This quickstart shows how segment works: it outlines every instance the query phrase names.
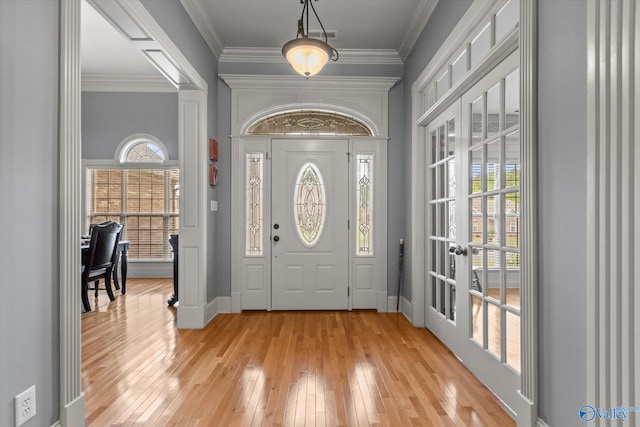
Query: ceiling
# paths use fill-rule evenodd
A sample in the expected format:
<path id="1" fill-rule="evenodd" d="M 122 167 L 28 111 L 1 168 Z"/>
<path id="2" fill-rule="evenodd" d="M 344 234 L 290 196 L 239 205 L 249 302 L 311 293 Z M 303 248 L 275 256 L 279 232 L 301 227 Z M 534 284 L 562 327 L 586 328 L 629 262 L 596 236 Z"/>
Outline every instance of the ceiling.
<path id="1" fill-rule="evenodd" d="M 425 25 L 438 0 L 311 0 L 327 32 L 336 32 L 336 39 L 329 39 L 329 44 L 336 48 L 347 63 L 373 63 L 375 59 L 367 62 L 366 58 L 381 58 L 383 52 L 386 63 L 400 63 L 405 59 Z M 266 62 L 284 62 L 279 50 L 283 44 L 296 36 L 298 20 L 302 10 L 301 0 L 180 0 L 189 15 L 214 54 L 222 62 L 232 57 L 237 61 L 242 61 L 241 56 L 267 58 Z M 159 72 L 88 4 L 83 1 L 82 16 L 82 76 L 160 76 Z M 309 17 L 311 31 L 321 29 L 312 13 Z"/>

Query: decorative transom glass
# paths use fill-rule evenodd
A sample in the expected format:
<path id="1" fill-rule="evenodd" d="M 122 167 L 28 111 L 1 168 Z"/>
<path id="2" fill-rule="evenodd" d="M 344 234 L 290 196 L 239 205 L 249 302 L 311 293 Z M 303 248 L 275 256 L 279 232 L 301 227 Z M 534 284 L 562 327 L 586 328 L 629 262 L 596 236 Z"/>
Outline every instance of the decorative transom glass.
<path id="1" fill-rule="evenodd" d="M 298 235 L 305 245 L 312 246 L 316 244 L 322 233 L 325 224 L 326 210 L 326 201 L 325 188 L 319 169 L 312 163 L 306 163 L 302 167 L 298 175 L 296 182 L 294 198 L 294 214 Z"/>
<path id="2" fill-rule="evenodd" d="M 125 160 L 127 162 L 161 163 L 165 160 L 163 151 L 156 145 L 150 142 L 140 142 L 133 145 L 127 150 Z"/>
<path id="3" fill-rule="evenodd" d="M 335 135 L 346 136 L 372 136 L 370 129 L 362 122 L 352 117 L 334 112 L 302 110 L 283 113 L 271 116 L 263 119 L 252 125 L 247 132 L 248 135 L 326 135 L 331 136 Z"/>

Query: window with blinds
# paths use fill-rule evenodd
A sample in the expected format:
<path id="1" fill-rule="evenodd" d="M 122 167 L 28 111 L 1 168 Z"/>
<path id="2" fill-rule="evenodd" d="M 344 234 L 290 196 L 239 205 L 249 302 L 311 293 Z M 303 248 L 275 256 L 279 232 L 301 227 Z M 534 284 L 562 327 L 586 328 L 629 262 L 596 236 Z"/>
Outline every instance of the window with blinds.
<path id="1" fill-rule="evenodd" d="M 87 169 L 87 205 L 88 213 L 87 224 L 98 223 L 108 220 L 113 220 L 125 224 L 124 239 L 131 242 L 128 254 L 130 259 L 159 260 L 168 260 L 172 258 L 170 246 L 168 242 L 170 234 L 178 233 L 179 225 L 179 170 L 164 168 L 152 169 L 130 168 L 108 169 L 91 169 Z"/>

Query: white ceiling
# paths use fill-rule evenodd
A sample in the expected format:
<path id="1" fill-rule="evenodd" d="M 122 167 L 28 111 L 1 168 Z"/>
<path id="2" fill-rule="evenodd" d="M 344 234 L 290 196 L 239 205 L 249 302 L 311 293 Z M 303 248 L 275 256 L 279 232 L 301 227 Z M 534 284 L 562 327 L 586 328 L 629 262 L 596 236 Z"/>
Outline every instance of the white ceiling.
<path id="1" fill-rule="evenodd" d="M 404 59 L 413 46 L 438 0 L 312 0 L 326 31 L 336 31 L 337 38 L 328 42 L 340 52 L 342 59 L 356 52 L 359 59 L 380 57 L 380 52 L 394 55 L 398 64 Z M 285 61 L 278 53 L 282 45 L 296 36 L 298 20 L 302 11 L 300 0 L 180 0 L 214 54 L 224 62 L 227 52 L 234 52 L 237 60 L 237 52 L 269 52 L 273 61 Z M 82 76 L 159 76 L 159 72 L 88 4 L 83 1 L 82 16 Z M 312 12 L 309 17 L 310 30 L 321 30 Z"/>

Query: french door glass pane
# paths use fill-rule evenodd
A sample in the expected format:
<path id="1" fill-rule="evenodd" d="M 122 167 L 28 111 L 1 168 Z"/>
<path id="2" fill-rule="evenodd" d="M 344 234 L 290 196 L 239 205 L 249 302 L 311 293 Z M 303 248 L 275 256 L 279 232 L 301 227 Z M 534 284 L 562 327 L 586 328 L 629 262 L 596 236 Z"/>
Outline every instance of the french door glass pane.
<path id="1" fill-rule="evenodd" d="M 501 246 L 501 241 L 500 237 L 501 233 L 501 223 L 500 219 L 501 215 L 500 202 L 500 196 L 494 195 L 487 197 L 486 211 L 487 231 L 487 239 L 486 243 L 489 245 Z"/>
<path id="2" fill-rule="evenodd" d="M 433 131 L 430 138 L 431 140 L 431 163 L 433 164 L 437 162 L 438 161 L 437 150 L 437 136 L 435 131 Z"/>
<path id="3" fill-rule="evenodd" d="M 487 121 L 486 125 L 487 133 L 486 137 L 491 138 L 497 135 L 500 131 L 500 113 L 501 109 L 500 100 L 500 84 L 497 84 L 487 92 L 487 113 L 486 117 Z"/>
<path id="4" fill-rule="evenodd" d="M 455 153 L 455 138 L 456 134 L 455 125 L 455 119 L 448 120 L 447 141 L 448 141 L 447 146 L 447 155 L 452 157 Z"/>
<path id="5" fill-rule="evenodd" d="M 483 97 L 481 96 L 474 101 L 471 105 L 471 140 L 472 144 L 476 144 L 484 139 L 482 126 L 483 122 Z"/>
<path id="6" fill-rule="evenodd" d="M 500 160 L 500 139 L 487 144 L 487 157 L 485 169 L 485 173 L 487 184 L 487 191 L 492 191 L 500 188 L 501 175 Z"/>
<path id="7" fill-rule="evenodd" d="M 505 138 L 505 188 L 516 187 L 520 186 L 520 174 L 521 170 L 520 161 L 520 144 L 519 131 L 517 131 L 507 135 Z"/>
<path id="8" fill-rule="evenodd" d="M 443 160 L 446 156 L 446 149 L 447 151 L 446 141 L 445 126 L 441 126 L 438 130 L 439 136 L 438 140 L 439 142 L 438 150 L 439 154 L 438 160 Z"/>
<path id="9" fill-rule="evenodd" d="M 437 280 L 436 278 L 432 276 L 430 281 L 431 287 L 431 304 L 432 308 L 436 309 L 437 305 Z M 434 253 L 435 255 L 435 251 L 434 249 Z"/>
<path id="10" fill-rule="evenodd" d="M 469 200 L 471 211 L 471 221 L 472 237 L 471 241 L 475 243 L 483 243 L 483 230 L 484 232 L 483 218 L 482 197 L 474 197 Z"/>
<path id="11" fill-rule="evenodd" d="M 479 248 L 475 248 L 471 251 L 472 263 L 472 284 L 471 289 L 482 293 L 484 288 L 482 283 L 484 280 L 483 276 L 483 272 L 485 268 L 484 257 L 483 249 Z"/>
<path id="12" fill-rule="evenodd" d="M 487 349 L 499 359 L 501 359 L 501 309 L 497 306 L 491 303 L 487 303 L 487 326 L 488 336 Z"/>
<path id="13" fill-rule="evenodd" d="M 455 200 L 452 200 L 447 203 L 448 218 L 449 224 L 447 236 L 450 240 L 456 240 L 456 224 L 455 220 L 456 210 Z"/>
<path id="14" fill-rule="evenodd" d="M 448 176 L 447 197 L 452 198 L 456 196 L 455 192 L 456 186 L 456 175 L 455 162 L 455 158 L 453 158 L 448 161 L 447 169 L 448 171 Z"/>
<path id="15" fill-rule="evenodd" d="M 505 78 L 505 125 L 504 129 L 508 129 L 519 124 L 519 100 L 520 102 L 519 93 L 519 70 L 518 68 Z M 515 0 L 511 1 L 515 3 Z"/>
<path id="16" fill-rule="evenodd" d="M 480 346 L 484 346 L 484 311 L 483 302 L 481 298 L 472 295 L 471 298 L 472 326 L 472 339 L 476 341 Z"/>
<path id="17" fill-rule="evenodd" d="M 486 288 L 485 292 L 486 296 L 493 298 L 497 301 L 501 301 L 501 275 L 502 275 L 500 267 L 500 251 L 496 250 L 486 250 L 487 259 L 486 284 Z"/>
<path id="18" fill-rule="evenodd" d="M 520 316 L 519 316 L 506 310 L 506 363 L 519 373 L 521 366 L 520 357 Z"/>
<path id="19" fill-rule="evenodd" d="M 479 193 L 483 191 L 482 181 L 482 172 L 483 168 L 482 157 L 482 147 L 471 151 L 470 177 L 471 181 L 471 194 Z"/>

